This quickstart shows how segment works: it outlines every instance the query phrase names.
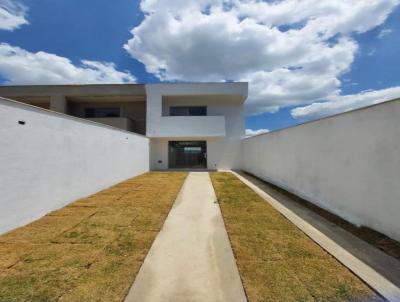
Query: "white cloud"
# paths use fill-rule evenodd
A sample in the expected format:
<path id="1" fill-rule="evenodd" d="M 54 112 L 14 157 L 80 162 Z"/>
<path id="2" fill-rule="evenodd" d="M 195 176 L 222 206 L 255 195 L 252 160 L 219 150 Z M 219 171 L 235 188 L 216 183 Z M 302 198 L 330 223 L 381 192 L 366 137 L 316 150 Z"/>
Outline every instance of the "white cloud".
<path id="1" fill-rule="evenodd" d="M 353 41 L 348 39 L 343 39 L 334 46 L 323 49 L 319 52 L 315 51 L 313 62 L 308 63 L 304 63 L 301 69 L 277 68 L 271 71 L 256 71 L 241 78 L 242 81 L 249 81 L 249 100 L 247 108 L 247 112 L 251 114 L 266 112 L 275 112 L 280 107 L 306 103 L 310 101 L 323 99 L 332 94 L 338 94 L 340 83 L 337 76 L 346 70 L 353 60 L 353 55 L 358 46 Z"/>
<path id="2" fill-rule="evenodd" d="M 400 98 L 400 86 L 374 91 L 368 90 L 357 94 L 342 96 L 333 96 L 326 102 L 318 102 L 310 105 L 294 108 L 296 109 L 291 110 L 291 114 L 294 118 L 308 120 L 331 115 L 379 103 L 396 98 Z"/>
<path id="3" fill-rule="evenodd" d="M 252 136 L 266 133 L 270 132 L 270 130 L 268 129 L 255 129 L 257 130 L 250 129 L 246 129 L 245 132 L 245 136 L 248 137 Z"/>
<path id="4" fill-rule="evenodd" d="M 378 37 L 379 38 L 381 39 L 388 35 L 390 35 L 393 31 L 392 29 L 386 28 L 384 29 L 383 29 L 379 32 Z"/>
<path id="5" fill-rule="evenodd" d="M 136 27 L 132 29 L 132 37 L 124 46 L 130 55 L 143 63 L 148 71 L 163 80 L 206 81 L 220 81 L 231 80 L 250 81 L 250 95 L 247 104 L 248 113 L 273 112 L 284 106 L 306 104 L 322 100 L 340 94 L 340 76 L 350 68 L 359 47 L 350 34 L 365 32 L 383 23 L 400 0 L 377 0 L 361 1 L 343 0 L 331 1 L 309 0 L 287 0 L 277 1 L 241 0 L 141 0 L 141 8 L 146 18 Z"/>
<path id="6" fill-rule="evenodd" d="M 40 51 L 36 53 L 29 52 L 21 48 L 4 43 L 0 43 L 0 76 L 7 79 L 7 84 L 71 84 L 76 83 L 80 84 L 101 83 L 126 83 L 135 82 L 136 78 L 127 71 L 122 72 L 117 70 L 114 64 L 112 63 L 84 60 L 78 65 L 73 64 L 69 59 L 53 54 Z"/>
<path id="7" fill-rule="evenodd" d="M 26 18 L 26 11 L 27 11 L 26 7 L 16 1 L 6 0 L 0 0 L 0 30 L 13 30 L 18 28 L 21 26 L 29 23 Z"/>

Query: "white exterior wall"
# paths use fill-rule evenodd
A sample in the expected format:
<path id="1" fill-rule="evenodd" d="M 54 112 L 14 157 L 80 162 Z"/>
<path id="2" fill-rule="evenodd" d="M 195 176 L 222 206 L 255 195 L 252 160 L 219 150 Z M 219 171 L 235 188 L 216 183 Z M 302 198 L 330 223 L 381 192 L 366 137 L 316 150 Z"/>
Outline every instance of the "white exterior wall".
<path id="1" fill-rule="evenodd" d="M 156 137 L 165 136 L 165 129 L 163 129 L 162 116 L 163 118 L 163 96 L 187 97 L 187 99 L 190 103 L 190 98 L 201 96 L 203 101 L 208 100 L 212 104 L 217 104 L 216 98 L 220 98 L 222 96 L 226 96 L 229 104 L 235 101 L 243 106 L 243 102 L 247 96 L 247 83 L 194 83 L 192 84 L 150 84 L 145 86 L 147 98 L 147 124 L 146 135 L 149 137 Z M 176 125 L 171 125 L 171 137 L 174 133 L 176 126 L 181 127 L 182 125 L 174 124 Z M 243 125 L 243 114 L 237 118 Z M 180 101 L 180 105 L 184 106 L 188 103 Z M 234 128 L 229 121 L 227 126 Z M 159 131 L 163 131 L 163 135 L 159 135 Z M 213 115 L 211 110 L 208 115 Z M 190 125 L 183 125 L 186 127 L 190 127 Z M 165 114 L 165 107 L 164 109 L 164 116 Z"/>
<path id="2" fill-rule="evenodd" d="M 168 141 L 178 141 L 203 140 L 207 141 L 207 163 L 209 169 L 235 169 L 241 166 L 240 150 L 242 137 L 244 137 L 244 110 L 243 102 L 247 95 L 247 83 L 214 83 L 212 84 L 160 84 L 146 85 L 147 99 L 147 135 L 151 138 L 150 155 L 150 168 L 155 170 L 168 169 Z M 207 116 L 168 116 L 170 106 L 207 106 Z M 163 96 L 170 97 L 163 101 Z M 163 163 L 158 163 L 159 159 Z"/>
<path id="3" fill-rule="evenodd" d="M 206 136 L 211 137 L 222 137 L 226 135 L 226 122 L 224 116 L 163 116 L 157 130 L 157 134 L 150 137 L 202 137 Z"/>
<path id="4" fill-rule="evenodd" d="M 299 126 L 249 138 L 243 141 L 243 166 L 244 170 L 290 191 L 356 224 L 370 227 L 400 241 L 400 103 L 400 99 L 304 124 Z"/>
<path id="5" fill-rule="evenodd" d="M 0 98 L 0 190 L 1 194 L 0 203 L 0 233 L 4 232 L 32 221 L 79 198 L 89 195 L 124 180 L 145 172 L 149 170 L 149 140 L 142 136 L 103 125 Z M 25 125 L 17 124 L 20 120 L 25 121 Z"/>
<path id="6" fill-rule="evenodd" d="M 124 130 L 125 130 L 129 131 L 131 127 L 132 122 L 128 118 L 122 117 L 103 117 L 101 118 L 85 118 L 87 119 L 95 122 L 100 123 L 114 127 Z"/>
<path id="7" fill-rule="evenodd" d="M 216 138 L 198 137 L 200 138 L 152 138 L 150 142 L 150 170 L 163 170 L 168 169 L 168 141 L 187 141 L 194 140 L 207 141 L 207 165 L 208 169 L 239 169 L 241 160 L 240 153 L 240 140 L 236 139 Z M 163 163 L 157 163 L 160 159 Z"/>

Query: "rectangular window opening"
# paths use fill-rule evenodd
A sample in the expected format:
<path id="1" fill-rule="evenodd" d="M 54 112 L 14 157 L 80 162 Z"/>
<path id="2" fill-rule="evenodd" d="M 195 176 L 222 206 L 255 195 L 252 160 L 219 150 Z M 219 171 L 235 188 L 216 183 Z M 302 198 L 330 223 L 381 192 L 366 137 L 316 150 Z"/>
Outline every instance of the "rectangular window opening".
<path id="1" fill-rule="evenodd" d="M 207 141 L 169 141 L 169 169 L 207 169 Z"/>
<path id="2" fill-rule="evenodd" d="M 205 106 L 171 106 L 169 109 L 169 115 L 172 116 L 206 116 L 207 114 L 207 107 Z"/>
<path id="3" fill-rule="evenodd" d="M 113 117 L 120 117 L 120 108 L 116 107 L 111 107 L 107 108 L 86 108 L 85 111 L 85 117 L 88 118 L 94 118 Z"/>

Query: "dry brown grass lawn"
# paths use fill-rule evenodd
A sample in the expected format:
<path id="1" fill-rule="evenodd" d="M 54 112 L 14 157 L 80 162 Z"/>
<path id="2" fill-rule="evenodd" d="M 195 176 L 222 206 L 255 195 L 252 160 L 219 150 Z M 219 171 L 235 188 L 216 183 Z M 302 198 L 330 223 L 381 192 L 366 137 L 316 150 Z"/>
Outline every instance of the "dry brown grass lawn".
<path id="1" fill-rule="evenodd" d="M 289 221 L 231 173 L 211 173 L 211 177 L 221 209 L 243 282 L 249 301 L 381 301 L 380 297 L 339 262 L 310 239 Z"/>
<path id="2" fill-rule="evenodd" d="M 400 242 L 397 241 L 381 233 L 367 227 L 355 225 L 330 212 L 323 209 L 314 204 L 270 183 L 265 182 L 253 175 L 250 176 L 264 182 L 263 190 L 272 197 L 279 200 L 281 198 L 289 198 L 290 200 L 299 204 L 303 207 L 305 207 L 323 217 L 343 229 L 349 232 L 379 249 L 389 255 L 400 260 Z"/>
<path id="3" fill-rule="evenodd" d="M 30 224 L 0 236 L 0 301 L 123 301 L 155 237 L 159 231 L 180 189 L 187 174 L 178 172 L 162 173 L 154 172 L 135 177 L 89 197 L 77 201 L 59 210 L 53 212 Z"/>

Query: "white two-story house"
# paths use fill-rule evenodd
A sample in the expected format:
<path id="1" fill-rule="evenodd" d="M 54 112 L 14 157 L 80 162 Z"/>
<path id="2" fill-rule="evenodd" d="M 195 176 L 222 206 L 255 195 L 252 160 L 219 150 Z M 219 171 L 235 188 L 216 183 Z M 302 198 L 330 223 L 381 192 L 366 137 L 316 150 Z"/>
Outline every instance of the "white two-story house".
<path id="1" fill-rule="evenodd" d="M 0 96 L 78 117 L 83 118 L 147 136 L 150 140 L 150 168 L 154 170 L 175 169 L 229 169 L 238 168 L 240 164 L 240 141 L 244 134 L 244 112 L 243 105 L 248 93 L 248 83 L 182 83 L 178 84 L 121 84 L 99 85 L 66 85 L 0 86 Z"/>
<path id="2" fill-rule="evenodd" d="M 199 84 L 155 84 L 146 86 L 147 100 L 147 127 L 146 134 L 150 139 L 150 169 L 161 169 L 200 168 L 217 169 L 234 168 L 239 162 L 240 139 L 244 136 L 244 119 L 243 104 L 247 96 L 247 83 L 203 83 Z"/>

